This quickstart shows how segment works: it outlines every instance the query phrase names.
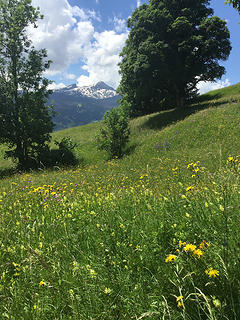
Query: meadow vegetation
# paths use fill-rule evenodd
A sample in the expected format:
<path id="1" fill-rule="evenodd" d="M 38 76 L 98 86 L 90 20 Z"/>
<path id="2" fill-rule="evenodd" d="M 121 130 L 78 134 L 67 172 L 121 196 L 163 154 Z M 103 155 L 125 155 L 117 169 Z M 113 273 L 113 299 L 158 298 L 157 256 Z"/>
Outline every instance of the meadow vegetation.
<path id="1" fill-rule="evenodd" d="M 101 124 L 97 123 L 53 133 L 53 138 L 58 141 L 67 136 L 77 143 L 76 155 L 83 159 L 77 167 L 62 168 L 10 174 L 14 169 L 12 164 L 1 158 L 0 205 L 1 260 L 0 269 L 0 319 L 34 319 L 38 320 L 61 319 L 170 319 L 240 319 L 240 276 L 239 272 L 240 246 L 240 152 L 240 85 L 233 86 L 204 95 L 187 108 L 169 110 L 134 119 L 130 121 L 131 137 L 125 157 L 108 161 L 105 152 L 97 150 L 95 138 Z"/>

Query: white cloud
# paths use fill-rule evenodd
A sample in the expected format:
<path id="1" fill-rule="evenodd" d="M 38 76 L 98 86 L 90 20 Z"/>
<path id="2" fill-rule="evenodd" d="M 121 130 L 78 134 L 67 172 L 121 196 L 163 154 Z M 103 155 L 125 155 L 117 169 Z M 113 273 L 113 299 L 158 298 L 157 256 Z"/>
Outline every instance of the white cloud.
<path id="1" fill-rule="evenodd" d="M 72 80 L 77 78 L 75 74 L 66 74 L 64 75 L 66 79 Z"/>
<path id="2" fill-rule="evenodd" d="M 224 81 L 210 82 L 204 82 L 202 81 L 198 83 L 197 87 L 199 91 L 200 94 L 203 94 L 213 90 L 219 89 L 230 86 L 231 84 L 228 78 Z"/>
<path id="3" fill-rule="evenodd" d="M 137 0 L 137 6 L 138 8 L 141 4 L 141 0 Z"/>
<path id="4" fill-rule="evenodd" d="M 114 30 L 119 33 L 124 32 L 128 31 L 127 30 L 127 26 L 126 21 L 125 19 L 121 19 L 116 17 L 115 16 L 113 20 L 114 26 Z"/>
<path id="5" fill-rule="evenodd" d="M 97 78 L 95 78 L 91 76 L 92 77 L 88 76 L 82 75 L 77 79 L 77 85 L 82 87 L 83 86 L 89 86 L 94 84 L 98 82 L 96 79 Z"/>
<path id="6" fill-rule="evenodd" d="M 56 84 L 54 81 L 53 83 L 51 83 L 48 87 L 49 90 L 61 89 L 67 86 L 63 83 Z"/>
<path id="7" fill-rule="evenodd" d="M 101 33 L 95 33 L 94 36 L 95 40 L 92 44 L 87 50 L 86 62 L 82 69 L 86 70 L 89 74 L 89 76 L 80 76 L 78 79 L 78 86 L 93 84 L 97 82 L 102 80 L 115 88 L 118 86 L 120 80 L 120 76 L 118 72 L 118 64 L 120 61 L 119 53 L 120 53 L 125 43 L 127 37 L 127 33 L 118 34 L 114 31 L 105 31 Z"/>
<path id="8" fill-rule="evenodd" d="M 48 58 L 52 60 L 53 62 L 50 69 L 47 73 L 47 75 L 52 75 L 57 74 L 66 70 L 70 64 L 77 63 L 80 57 L 82 56 L 84 47 L 89 43 L 94 33 L 94 28 L 91 19 L 95 19 L 96 15 L 93 11 L 86 12 L 77 6 L 71 7 L 67 0 L 50 1 L 42 0 L 32 0 L 33 6 L 39 6 L 41 11 L 44 15 L 44 19 L 39 21 L 37 29 L 32 27 L 29 28 L 30 37 L 32 40 L 34 45 L 37 49 L 42 48 L 46 48 L 48 52 Z"/>
<path id="9" fill-rule="evenodd" d="M 67 70 L 70 65 L 80 63 L 84 64 L 83 69 L 88 72 L 88 75 L 81 76 L 77 79 L 78 85 L 87 84 L 92 84 L 102 80 L 115 87 L 119 84 L 120 78 L 117 65 L 120 60 L 119 55 L 124 45 L 128 35 L 126 27 L 126 21 L 115 17 L 113 20 L 114 26 L 114 30 L 99 32 L 95 32 L 94 21 L 100 21 L 100 17 L 95 12 L 90 10 L 86 11 L 77 6 L 70 6 L 68 0 L 47 1 L 45 0 L 32 0 L 33 7 L 39 6 L 45 18 L 38 22 L 38 28 L 29 28 L 29 33 L 34 45 L 37 49 L 46 48 L 48 52 L 48 58 L 53 61 L 50 68 L 46 73 L 46 76 L 51 76 L 59 74 L 68 79 L 74 79 L 72 75 L 67 75 Z M 79 65 L 79 70 L 81 75 L 81 68 Z"/>

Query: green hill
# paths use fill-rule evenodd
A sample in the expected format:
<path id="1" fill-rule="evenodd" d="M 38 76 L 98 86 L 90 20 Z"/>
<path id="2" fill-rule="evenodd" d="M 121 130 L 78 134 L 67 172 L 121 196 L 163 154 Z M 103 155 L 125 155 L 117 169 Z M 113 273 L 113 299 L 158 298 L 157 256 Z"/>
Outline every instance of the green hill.
<path id="1" fill-rule="evenodd" d="M 240 319 L 240 285 L 239 262 L 240 217 L 239 213 L 240 195 L 239 189 L 240 155 L 240 84 L 202 95 L 192 105 L 181 110 L 173 109 L 131 120 L 131 137 L 127 152 L 123 158 L 108 161 L 105 154 L 96 150 L 95 137 L 102 123 L 96 123 L 55 132 L 52 137 L 58 140 L 67 135 L 78 143 L 77 154 L 83 160 L 78 167 L 8 175 L 13 165 L 1 157 L 2 178 L 0 182 L 1 245 L 0 286 L 0 312 L 2 319 L 145 319 Z M 3 156 L 3 146 L 0 151 Z"/>

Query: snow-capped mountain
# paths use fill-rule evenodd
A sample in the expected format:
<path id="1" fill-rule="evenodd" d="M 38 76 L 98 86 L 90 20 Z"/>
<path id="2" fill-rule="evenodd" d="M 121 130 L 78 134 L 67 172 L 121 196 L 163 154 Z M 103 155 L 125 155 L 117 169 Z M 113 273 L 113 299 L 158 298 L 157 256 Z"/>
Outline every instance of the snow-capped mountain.
<path id="1" fill-rule="evenodd" d="M 120 97 L 115 90 L 103 82 L 98 82 L 96 85 L 90 86 L 79 87 L 75 84 L 59 89 L 54 90 L 50 96 L 48 102 L 53 104 L 56 114 L 53 120 L 55 124 L 55 130 L 57 130 L 86 124 L 103 119 L 104 114 L 108 110 L 110 110 L 118 105 Z"/>
<path id="2" fill-rule="evenodd" d="M 53 90 L 56 92 L 61 92 L 70 95 L 77 95 L 81 94 L 83 96 L 96 99 L 102 99 L 111 98 L 117 96 L 116 90 L 101 81 L 102 82 L 98 82 L 96 85 L 90 86 L 84 86 L 80 87 L 75 84 L 70 85 L 61 89 Z"/>

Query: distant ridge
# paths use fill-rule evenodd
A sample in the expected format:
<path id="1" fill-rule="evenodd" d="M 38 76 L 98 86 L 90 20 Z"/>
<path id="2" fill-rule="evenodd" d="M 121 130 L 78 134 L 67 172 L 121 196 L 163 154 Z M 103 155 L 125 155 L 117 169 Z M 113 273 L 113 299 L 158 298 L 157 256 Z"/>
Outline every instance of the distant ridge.
<path id="1" fill-rule="evenodd" d="M 75 84 L 73 84 L 63 88 L 54 90 L 54 92 L 63 92 L 70 95 L 75 94 L 81 94 L 88 97 L 96 99 L 104 99 L 112 97 L 117 96 L 116 90 L 111 87 L 103 82 L 104 81 L 101 81 L 96 84 L 91 86 L 78 86 Z"/>
<path id="2" fill-rule="evenodd" d="M 72 84 L 63 88 L 54 90 L 49 99 L 49 103 L 53 103 L 56 114 L 53 120 L 55 124 L 55 130 L 58 130 L 86 124 L 93 122 L 102 120 L 104 115 L 107 110 L 110 110 L 118 105 L 118 101 L 120 98 L 115 89 L 111 87 L 102 81 L 101 81 L 91 86 L 77 86 L 76 84 Z"/>

